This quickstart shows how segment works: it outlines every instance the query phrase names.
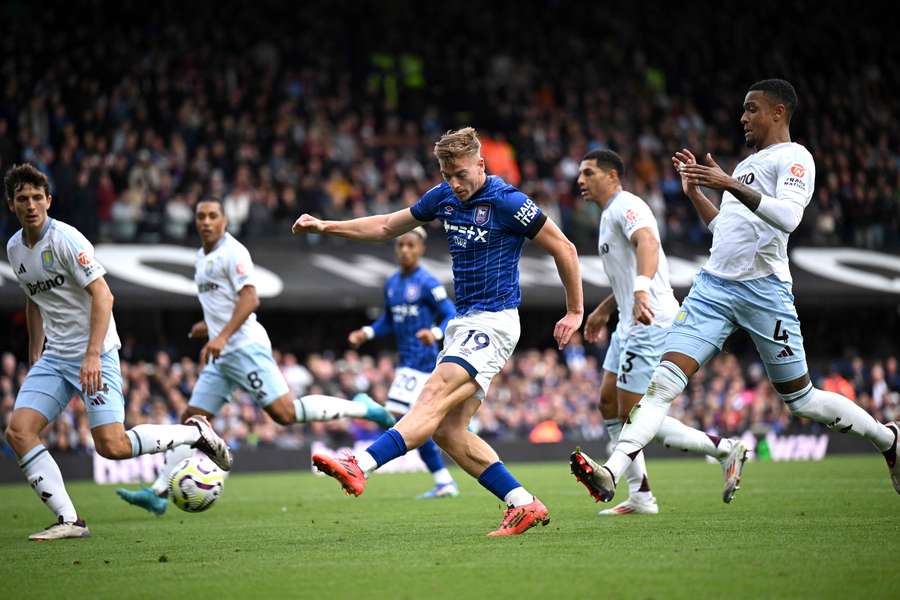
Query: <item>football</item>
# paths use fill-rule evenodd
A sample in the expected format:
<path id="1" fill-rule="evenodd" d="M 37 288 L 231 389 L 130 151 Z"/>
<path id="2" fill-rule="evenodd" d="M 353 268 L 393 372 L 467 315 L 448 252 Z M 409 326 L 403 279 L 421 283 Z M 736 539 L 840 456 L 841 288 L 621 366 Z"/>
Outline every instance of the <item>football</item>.
<path id="1" fill-rule="evenodd" d="M 170 496 L 174 504 L 182 510 L 193 513 L 205 511 L 216 502 L 224 490 L 224 473 L 205 456 L 198 455 L 183 460 L 173 469 L 169 481 Z"/>

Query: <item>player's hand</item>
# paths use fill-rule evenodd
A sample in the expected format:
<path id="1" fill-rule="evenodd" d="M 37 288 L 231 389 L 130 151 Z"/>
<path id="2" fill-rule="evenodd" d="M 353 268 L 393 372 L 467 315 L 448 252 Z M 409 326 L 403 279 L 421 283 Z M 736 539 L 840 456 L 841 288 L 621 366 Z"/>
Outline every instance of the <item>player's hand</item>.
<path id="1" fill-rule="evenodd" d="M 102 373 L 101 360 L 99 355 L 90 353 L 85 355 L 80 368 L 80 381 L 83 393 L 90 397 L 95 395 L 102 388 Z"/>
<path id="2" fill-rule="evenodd" d="M 635 321 L 645 325 L 650 325 L 655 314 L 650 305 L 649 293 L 645 291 L 638 291 L 634 293 L 633 315 Z"/>
<path id="3" fill-rule="evenodd" d="M 701 186 L 717 190 L 724 190 L 730 188 L 734 183 L 734 179 L 725 173 L 713 159 L 711 154 L 707 153 L 705 157 L 706 165 L 695 164 L 686 164 L 681 168 L 682 177 L 687 179 L 688 183 L 692 185 Z"/>
<path id="4" fill-rule="evenodd" d="M 348 336 L 348 342 L 353 348 L 357 348 L 364 343 L 368 339 L 362 329 L 358 329 L 351 332 Z"/>
<path id="5" fill-rule="evenodd" d="M 199 339 L 208 338 L 208 329 L 205 321 L 199 321 L 193 325 L 188 335 L 188 339 Z"/>
<path id="6" fill-rule="evenodd" d="M 568 311 L 565 316 L 556 323 L 554 330 L 554 337 L 558 344 L 559 351 L 563 349 L 569 342 L 572 336 L 581 326 L 583 318 L 583 311 Z"/>
<path id="7" fill-rule="evenodd" d="M 684 167 L 688 165 L 693 165 L 697 162 L 695 157 L 689 149 L 685 148 L 680 151 L 676 151 L 675 155 L 672 157 L 673 165 L 679 174 L 681 180 L 682 188 L 685 194 L 689 195 L 697 189 L 696 185 L 690 183 L 684 173 Z"/>
<path id="8" fill-rule="evenodd" d="M 429 328 L 424 328 L 416 332 L 416 338 L 421 341 L 425 345 L 430 346 L 436 343 L 437 340 L 434 334 Z"/>
<path id="9" fill-rule="evenodd" d="M 200 352 L 200 364 L 205 366 L 210 358 L 214 361 L 220 356 L 227 342 L 228 341 L 218 336 L 206 343 Z"/>
<path id="10" fill-rule="evenodd" d="M 323 221 L 308 214 L 304 213 L 295 221 L 292 227 L 292 234 L 311 233 L 323 233 L 325 225 Z"/>
<path id="11" fill-rule="evenodd" d="M 599 305 L 596 309 L 589 314 L 586 320 L 584 331 L 584 337 L 587 342 L 592 343 L 599 341 L 601 332 L 606 325 L 611 315 L 610 311 L 606 310 Z"/>

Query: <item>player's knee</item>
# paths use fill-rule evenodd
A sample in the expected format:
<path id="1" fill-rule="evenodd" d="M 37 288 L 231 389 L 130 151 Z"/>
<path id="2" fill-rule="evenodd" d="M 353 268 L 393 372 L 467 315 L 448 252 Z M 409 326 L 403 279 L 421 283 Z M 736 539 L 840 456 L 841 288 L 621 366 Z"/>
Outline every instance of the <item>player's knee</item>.
<path id="1" fill-rule="evenodd" d="M 33 441 L 37 437 L 34 433 L 25 431 L 22 427 L 18 426 L 14 421 L 8 425 L 5 431 L 5 437 L 7 442 L 20 457 L 27 448 L 29 441 Z"/>
<path id="2" fill-rule="evenodd" d="M 808 382 L 805 387 L 798 390 L 784 392 L 776 390 L 778 394 L 785 403 L 792 415 L 803 418 L 812 416 L 805 411 L 809 404 L 815 390 L 811 382 Z"/>
<path id="3" fill-rule="evenodd" d="M 295 409 L 292 401 L 283 401 L 283 397 L 267 406 L 265 409 L 267 413 L 274 421 L 280 425 L 286 426 L 295 422 Z"/>
<path id="4" fill-rule="evenodd" d="M 95 438 L 94 441 L 96 450 L 99 455 L 105 458 L 115 460 L 129 458 L 132 456 L 132 449 L 130 440 L 124 435 L 120 436 Z"/>

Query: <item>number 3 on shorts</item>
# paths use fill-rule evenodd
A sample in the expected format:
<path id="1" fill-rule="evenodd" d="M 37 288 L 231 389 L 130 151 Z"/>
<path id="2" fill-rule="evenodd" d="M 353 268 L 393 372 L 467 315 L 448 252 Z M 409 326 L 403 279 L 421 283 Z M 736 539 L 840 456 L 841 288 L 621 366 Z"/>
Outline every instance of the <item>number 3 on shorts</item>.
<path id="1" fill-rule="evenodd" d="M 474 330 L 469 330 L 467 336 L 460 346 L 462 349 L 471 341 L 475 344 L 474 350 L 480 350 L 490 345 L 490 339 L 487 334 Z"/>

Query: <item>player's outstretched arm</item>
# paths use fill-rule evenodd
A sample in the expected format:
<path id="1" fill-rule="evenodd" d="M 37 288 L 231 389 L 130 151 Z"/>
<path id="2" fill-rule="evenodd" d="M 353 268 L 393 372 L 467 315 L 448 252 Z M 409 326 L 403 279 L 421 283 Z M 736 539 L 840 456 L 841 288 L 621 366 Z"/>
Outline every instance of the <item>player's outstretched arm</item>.
<path id="1" fill-rule="evenodd" d="M 676 152 L 672 159 L 673 165 L 680 174 L 683 191 L 691 201 L 695 209 L 702 220 L 708 226 L 718 214 L 719 210 L 700 189 L 698 184 L 693 181 L 688 175 L 687 168 L 697 164 L 696 158 L 691 151 L 685 148 L 681 151 Z"/>
<path id="2" fill-rule="evenodd" d="M 91 297 L 90 332 L 86 352 L 80 370 L 80 380 L 83 392 L 92 397 L 99 390 L 102 384 L 101 378 L 102 372 L 100 357 L 103 343 L 110 323 L 114 298 L 103 276 L 95 279 L 84 288 Z"/>
<path id="3" fill-rule="evenodd" d="M 244 285 L 239 292 L 238 299 L 232 312 L 232 316 L 217 336 L 205 344 L 200 353 L 200 365 L 205 365 L 209 357 L 215 359 L 219 357 L 229 339 L 258 307 L 260 303 L 258 297 L 255 286 L 251 285 Z"/>
<path id="4" fill-rule="evenodd" d="M 317 233 L 352 239 L 368 241 L 383 241 L 397 237 L 409 231 L 422 224 L 414 218 L 410 209 L 406 208 L 399 211 L 383 215 L 376 215 L 343 221 L 327 221 L 316 218 L 308 214 L 301 215 L 295 222 L 291 229 L 294 234 L 309 233 Z"/>
<path id="5" fill-rule="evenodd" d="M 26 298 L 26 325 L 28 336 L 28 352 L 29 368 L 40 359 L 43 350 L 45 335 L 44 337 L 43 320 L 39 308 L 35 303 Z"/>
<path id="6" fill-rule="evenodd" d="M 554 258 L 559 275 L 565 289 L 567 314 L 557 322 L 554 331 L 554 337 L 557 341 L 559 349 L 562 350 L 569 342 L 573 333 L 579 329 L 582 323 L 584 310 L 582 282 L 580 272 L 580 265 L 576 248 L 550 219 L 547 220 L 533 239 Z"/>

